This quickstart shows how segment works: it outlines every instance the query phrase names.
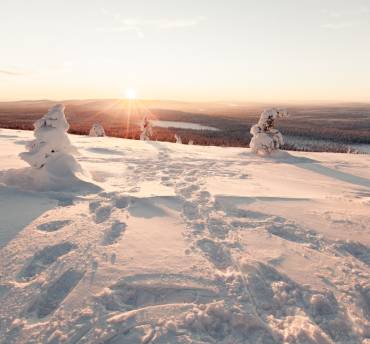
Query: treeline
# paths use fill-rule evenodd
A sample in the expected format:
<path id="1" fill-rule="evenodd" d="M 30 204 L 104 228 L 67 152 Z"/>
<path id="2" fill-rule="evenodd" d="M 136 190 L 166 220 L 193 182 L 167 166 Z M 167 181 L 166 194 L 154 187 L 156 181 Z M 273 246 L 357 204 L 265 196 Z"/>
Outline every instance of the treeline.
<path id="1" fill-rule="evenodd" d="M 350 144 L 370 144 L 370 107 L 352 105 L 354 106 L 337 107 L 297 107 L 290 109 L 290 117 L 276 121 L 276 125 L 285 138 L 290 138 L 284 146 L 285 149 L 296 150 L 325 151 L 344 152 L 349 151 Z M 217 111 L 217 116 L 213 113 L 194 113 L 185 111 L 151 108 L 152 119 L 171 121 L 189 122 L 214 127 L 219 131 L 197 130 L 173 128 L 154 128 L 154 140 L 175 142 L 174 134 L 179 135 L 185 144 L 191 140 L 198 145 L 207 145 L 248 147 L 251 137 L 249 133 L 250 127 L 258 121 L 259 116 L 258 109 L 249 110 L 236 107 L 232 110 Z M 98 122 L 103 126 L 107 135 L 132 139 L 139 139 L 140 131 L 139 124 L 146 110 L 138 109 L 130 113 L 126 105 L 111 108 L 111 101 L 73 101 L 67 102 L 66 113 L 67 119 L 70 124 L 70 133 L 87 135 L 93 123 Z M 44 114 L 53 102 L 46 101 L 26 102 L 0 103 L 0 127 L 13 129 L 32 130 L 34 122 Z"/>
<path id="2" fill-rule="evenodd" d="M 281 149 L 285 150 L 296 151 L 319 152 L 347 153 L 354 153 L 358 154 L 359 152 L 358 150 L 348 145 L 342 143 L 325 140 L 303 139 L 299 137 L 291 137 L 284 137 L 285 142 Z"/>

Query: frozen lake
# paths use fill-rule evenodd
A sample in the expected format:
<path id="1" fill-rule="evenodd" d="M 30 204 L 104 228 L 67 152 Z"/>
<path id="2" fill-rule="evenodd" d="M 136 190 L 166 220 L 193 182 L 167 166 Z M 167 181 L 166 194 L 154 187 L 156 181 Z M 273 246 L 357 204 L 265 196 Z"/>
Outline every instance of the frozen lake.
<path id="1" fill-rule="evenodd" d="M 152 123 L 154 127 L 171 128 L 191 129 L 196 130 L 205 130 L 218 131 L 219 129 L 212 127 L 194 123 L 187 122 L 167 121 L 157 120 L 153 120 Z"/>

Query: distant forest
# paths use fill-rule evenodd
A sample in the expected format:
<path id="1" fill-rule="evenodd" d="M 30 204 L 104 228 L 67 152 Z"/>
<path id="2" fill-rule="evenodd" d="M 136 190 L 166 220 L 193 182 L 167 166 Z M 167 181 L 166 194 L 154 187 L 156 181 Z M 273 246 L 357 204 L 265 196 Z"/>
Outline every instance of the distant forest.
<path id="1" fill-rule="evenodd" d="M 66 106 L 66 115 L 70 125 L 69 133 L 87 135 L 93 123 L 98 122 L 103 126 L 108 136 L 121 137 L 133 139 L 139 139 L 140 131 L 139 125 L 143 116 L 148 115 L 153 119 L 159 120 L 189 122 L 214 127 L 217 131 L 154 127 L 154 140 L 175 142 L 174 134 L 179 135 L 185 144 L 192 140 L 194 144 L 224 146 L 248 147 L 251 137 L 249 133 L 250 127 L 258 121 L 260 112 L 271 104 L 193 103 L 156 101 L 143 101 L 131 103 L 127 101 L 113 100 L 80 100 L 62 101 Z M 287 106 L 290 116 L 280 120 L 276 123 L 276 127 L 280 130 L 286 139 L 285 149 L 319 151 L 348 152 L 350 144 L 370 143 L 370 104 L 335 104 L 337 105 Z M 55 101 L 37 101 L 0 102 L 0 127 L 13 129 L 32 130 L 34 122 L 43 115 Z"/>

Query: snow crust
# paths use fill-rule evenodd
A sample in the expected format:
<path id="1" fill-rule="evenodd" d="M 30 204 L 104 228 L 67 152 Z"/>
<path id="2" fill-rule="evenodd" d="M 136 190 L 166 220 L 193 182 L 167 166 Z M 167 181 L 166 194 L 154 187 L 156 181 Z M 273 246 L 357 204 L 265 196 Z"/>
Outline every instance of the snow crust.
<path id="1" fill-rule="evenodd" d="M 370 336 L 370 156 L 364 155 L 294 152 L 278 152 L 270 156 L 257 156 L 248 149 L 212 147 L 119 139 L 106 137 L 96 140 L 86 137 L 70 135 L 68 140 L 81 153 L 74 158 L 84 171 L 88 171 L 97 190 L 71 192 L 71 185 L 51 192 L 21 189 L 7 183 L 11 175 L 18 181 L 17 172 L 27 165 L 17 156 L 32 137 L 31 132 L 0 129 L 0 341 L 6 343 L 219 343 L 256 344 L 315 343 L 368 344 Z M 46 169 L 48 161 L 41 170 L 65 180 L 66 171 L 49 173 Z"/>

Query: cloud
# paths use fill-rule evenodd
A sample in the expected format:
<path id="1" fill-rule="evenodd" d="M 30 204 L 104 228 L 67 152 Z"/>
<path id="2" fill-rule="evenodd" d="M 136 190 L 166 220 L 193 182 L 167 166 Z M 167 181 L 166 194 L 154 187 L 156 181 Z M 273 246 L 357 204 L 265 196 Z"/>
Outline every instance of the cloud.
<path id="1" fill-rule="evenodd" d="M 325 16 L 328 23 L 321 25 L 322 28 L 334 30 L 338 30 L 347 28 L 355 26 L 355 23 L 358 23 L 359 21 L 368 20 L 368 16 L 370 12 L 368 7 L 363 7 L 359 8 L 353 8 L 349 10 L 343 11 L 337 11 L 325 9 L 321 11 Z"/>
<path id="2" fill-rule="evenodd" d="M 196 26 L 205 20 L 205 17 L 200 16 L 200 17 L 193 18 L 187 19 L 165 20 L 161 20 L 157 21 L 156 25 L 161 29 L 162 29 L 183 28 Z"/>
<path id="3" fill-rule="evenodd" d="M 108 27 L 102 27 L 97 29 L 97 31 L 104 32 L 127 32 L 131 31 L 136 33 L 139 38 L 144 38 L 144 35 L 140 27 L 135 25 L 130 24 L 130 25 L 125 24 L 123 25 Z"/>
<path id="4" fill-rule="evenodd" d="M 354 25 L 352 24 L 354 23 L 346 22 L 340 22 L 338 23 L 329 23 L 321 25 L 322 28 L 334 30 L 338 30 L 348 28 Z"/>
<path id="5" fill-rule="evenodd" d="M 132 31 L 136 33 L 139 38 L 143 38 L 145 29 L 149 29 L 166 30 L 186 28 L 194 27 L 198 25 L 207 18 L 200 16 L 199 17 L 182 19 L 153 19 L 149 20 L 147 19 L 127 18 L 123 19 L 115 18 L 119 23 L 115 26 L 103 28 L 98 28 L 97 31 L 110 32 L 125 32 Z"/>
<path id="6" fill-rule="evenodd" d="M 0 74 L 12 76 L 18 76 L 23 75 L 23 73 L 11 71 L 11 70 L 0 69 Z"/>

